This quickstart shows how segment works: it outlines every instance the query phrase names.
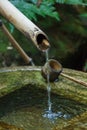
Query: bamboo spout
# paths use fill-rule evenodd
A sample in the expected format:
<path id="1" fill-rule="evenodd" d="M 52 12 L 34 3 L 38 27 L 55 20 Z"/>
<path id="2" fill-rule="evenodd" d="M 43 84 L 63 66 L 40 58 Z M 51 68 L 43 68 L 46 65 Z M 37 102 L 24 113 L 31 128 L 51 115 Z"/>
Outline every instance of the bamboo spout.
<path id="1" fill-rule="evenodd" d="M 45 33 L 41 30 L 32 22 L 24 15 L 14 6 L 7 0 L 0 0 L 0 14 L 6 18 L 10 22 L 20 31 L 28 38 L 32 38 L 31 39 L 37 47 L 39 49 L 42 51 L 46 51 L 50 46 L 48 39 L 48 38 Z"/>

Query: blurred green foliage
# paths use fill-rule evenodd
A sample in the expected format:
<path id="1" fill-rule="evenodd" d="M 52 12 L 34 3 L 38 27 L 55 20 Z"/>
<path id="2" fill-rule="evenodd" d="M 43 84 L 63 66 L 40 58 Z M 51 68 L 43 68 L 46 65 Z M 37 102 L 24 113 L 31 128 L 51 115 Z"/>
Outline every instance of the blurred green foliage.
<path id="1" fill-rule="evenodd" d="M 50 58 L 54 58 L 59 60 L 66 66 L 73 65 L 71 61 L 71 57 L 69 56 L 79 53 L 79 47 L 82 45 L 86 46 L 85 45 L 87 41 L 87 1 L 85 0 L 10 0 L 21 12 L 41 28 L 48 36 L 50 40 L 51 46 L 50 53 L 49 51 Z M 31 47 L 31 41 L 27 40 L 14 26 L 4 19 L 3 23 L 4 22 L 12 34 L 16 39 L 22 47 L 34 60 L 37 65 L 41 65 L 42 62 L 42 65 L 45 61 L 45 55 L 41 52 L 38 50 L 36 48 L 33 44 Z M 4 35 L 0 30 L 0 52 L 4 53 L 8 51 L 7 48 L 9 45 L 8 39 Z M 84 66 L 86 58 L 86 56 L 82 56 L 81 58 L 81 55 L 79 59 L 83 62 L 82 66 Z M 16 57 L 18 56 L 18 53 L 17 52 L 12 50 L 11 55 L 13 52 Z M 37 61 L 37 59 L 38 58 L 41 60 Z M 86 52 L 84 52 L 85 54 L 86 55 Z M 84 51 L 84 50 L 85 49 L 81 50 Z M 68 63 L 69 61 L 69 65 Z"/>
<path id="2" fill-rule="evenodd" d="M 48 16 L 51 17 L 55 18 L 55 19 L 59 20 L 59 16 L 58 13 L 55 8 L 53 0 L 49 0 L 48 2 L 48 0 L 44 0 L 40 2 L 37 1 L 39 0 L 10 0 L 16 7 L 30 19 L 36 21 L 37 21 L 37 17 L 38 15 L 44 17 Z"/>

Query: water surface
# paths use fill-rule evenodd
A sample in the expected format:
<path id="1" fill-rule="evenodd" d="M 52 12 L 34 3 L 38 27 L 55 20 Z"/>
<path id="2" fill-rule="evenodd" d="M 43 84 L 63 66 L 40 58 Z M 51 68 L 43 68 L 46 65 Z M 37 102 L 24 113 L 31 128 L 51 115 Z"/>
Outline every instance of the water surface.
<path id="1" fill-rule="evenodd" d="M 47 118 L 48 106 L 48 95 L 47 91 L 40 89 L 34 86 L 27 86 L 10 94 L 0 99 L 0 120 L 10 124 L 14 125 L 18 127 L 22 127 L 26 130 L 52 130 L 53 127 L 59 124 L 59 126 L 63 125 L 68 120 L 69 120 L 79 114 L 82 113 L 87 110 L 87 106 L 68 99 L 66 99 L 53 93 L 51 93 L 51 97 L 52 109 L 53 114 L 50 118 L 48 114 L 48 117 Z"/>

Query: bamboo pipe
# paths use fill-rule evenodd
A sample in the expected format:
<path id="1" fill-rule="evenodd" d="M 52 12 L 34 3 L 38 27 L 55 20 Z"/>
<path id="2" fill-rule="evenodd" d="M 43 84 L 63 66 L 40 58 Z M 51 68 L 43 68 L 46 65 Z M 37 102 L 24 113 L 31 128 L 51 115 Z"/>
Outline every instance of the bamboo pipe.
<path id="1" fill-rule="evenodd" d="M 0 14 L 6 18 L 8 20 L 20 31 L 28 38 L 32 38 L 31 39 L 37 47 L 39 49 L 42 51 L 46 51 L 50 46 L 48 39 L 48 38 L 45 33 L 41 30 L 32 22 L 24 15 L 13 5 L 7 0 L 0 0 Z"/>
<path id="2" fill-rule="evenodd" d="M 26 63 L 27 64 L 31 63 L 32 65 L 32 58 L 29 57 L 20 46 L 10 33 L 6 27 L 2 22 L 0 19 L 0 27 L 2 30 L 6 35 L 13 46 L 15 48 L 16 48 Z"/>

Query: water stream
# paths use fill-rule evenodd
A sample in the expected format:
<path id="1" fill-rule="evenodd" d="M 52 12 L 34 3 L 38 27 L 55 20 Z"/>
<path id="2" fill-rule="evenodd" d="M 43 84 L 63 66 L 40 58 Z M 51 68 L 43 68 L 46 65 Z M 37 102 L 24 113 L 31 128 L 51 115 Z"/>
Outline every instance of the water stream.
<path id="1" fill-rule="evenodd" d="M 47 98 L 48 102 L 48 109 L 46 113 L 47 114 L 42 115 L 45 117 L 49 118 L 50 120 L 52 113 L 52 109 L 51 96 L 51 87 L 49 79 L 50 77 L 49 72 L 47 72 L 47 88 L 48 100 Z M 50 50 L 48 50 L 44 53 L 46 53 L 46 62 L 48 62 L 49 58 L 48 51 Z"/>
<path id="2" fill-rule="evenodd" d="M 49 79 L 50 77 L 49 70 L 47 73 L 47 87 L 48 99 L 48 114 L 49 114 L 53 111 L 50 109 L 52 109 L 51 96 L 51 87 Z M 47 50 L 46 53 L 46 63 L 49 59 L 48 51 L 50 50 Z"/>
<path id="3" fill-rule="evenodd" d="M 47 72 L 47 95 L 48 95 L 48 99 L 47 100 L 48 100 L 48 108 L 47 111 L 45 111 L 45 114 L 42 116 L 51 120 L 53 123 L 55 119 L 57 119 L 57 118 L 62 116 L 62 113 L 61 112 L 56 113 L 52 111 L 52 102 L 51 102 L 51 84 L 50 84 L 50 81 L 49 82 L 50 74 L 49 74 L 49 68 L 48 68 L 48 72 Z M 45 52 L 46 53 L 46 63 L 49 60 L 49 53 L 48 53 L 49 50 L 48 50 Z M 49 67 L 49 66 L 48 66 Z"/>

